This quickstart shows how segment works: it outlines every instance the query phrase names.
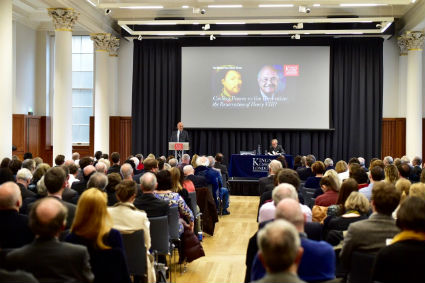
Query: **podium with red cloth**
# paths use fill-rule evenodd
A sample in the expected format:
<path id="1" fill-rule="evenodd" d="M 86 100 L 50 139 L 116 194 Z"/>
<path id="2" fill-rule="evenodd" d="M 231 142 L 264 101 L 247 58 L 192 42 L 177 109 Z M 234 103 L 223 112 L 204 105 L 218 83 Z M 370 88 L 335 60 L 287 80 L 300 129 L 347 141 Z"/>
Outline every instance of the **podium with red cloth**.
<path id="1" fill-rule="evenodd" d="M 175 152 L 175 156 L 176 158 L 179 156 L 178 160 L 181 161 L 181 157 L 183 156 L 185 150 L 189 150 L 190 149 L 189 144 L 189 142 L 169 142 L 168 145 L 168 150 L 173 151 Z"/>

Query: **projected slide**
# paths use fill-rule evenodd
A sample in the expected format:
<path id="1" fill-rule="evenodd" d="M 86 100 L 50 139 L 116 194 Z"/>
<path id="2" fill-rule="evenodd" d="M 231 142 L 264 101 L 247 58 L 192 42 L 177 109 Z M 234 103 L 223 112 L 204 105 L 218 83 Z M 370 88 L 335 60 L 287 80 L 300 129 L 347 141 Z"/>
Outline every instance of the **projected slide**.
<path id="1" fill-rule="evenodd" d="M 182 51 L 182 119 L 186 127 L 203 128 L 275 128 L 324 129 L 329 128 L 329 47 L 318 46 L 310 47 L 184 47 Z"/>

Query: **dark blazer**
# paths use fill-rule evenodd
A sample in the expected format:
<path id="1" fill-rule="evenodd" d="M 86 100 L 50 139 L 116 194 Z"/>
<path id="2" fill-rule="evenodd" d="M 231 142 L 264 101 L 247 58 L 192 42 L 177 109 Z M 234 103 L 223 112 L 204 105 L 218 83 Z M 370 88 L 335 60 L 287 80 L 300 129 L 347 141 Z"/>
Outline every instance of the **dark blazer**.
<path id="1" fill-rule="evenodd" d="M 65 201 L 76 205 L 78 201 L 79 197 L 79 194 L 73 189 L 69 188 L 65 188 L 62 194 L 62 199 Z"/>
<path id="2" fill-rule="evenodd" d="M 68 213 L 67 214 L 67 218 L 66 229 L 68 229 L 71 227 L 75 214 L 76 209 L 76 205 L 73 204 L 65 201 L 62 199 L 57 198 L 67 209 Z M 33 202 L 28 205 L 28 214 L 31 209 L 34 203 L 35 202 Z M 50 196 L 53 197 L 55 196 Z"/>
<path id="3" fill-rule="evenodd" d="M 9 271 L 1 269 L 0 270 L 0 282 L 26 283 L 38 283 L 39 281 L 31 274 L 27 272 L 19 270 L 15 271 Z"/>
<path id="4" fill-rule="evenodd" d="M 15 210 L 0 210 L 0 249 L 6 249 L 19 248 L 31 242 L 34 238 L 34 236 L 28 225 L 28 216 L 20 214 Z"/>
<path id="5" fill-rule="evenodd" d="M 148 193 L 149 194 L 143 194 L 139 192 L 133 204 L 137 208 L 146 212 L 148 217 L 157 217 L 161 216 L 168 215 L 169 210 L 169 206 L 168 202 L 161 200 L 157 198 L 152 194 Z"/>
<path id="6" fill-rule="evenodd" d="M 193 182 L 195 188 L 207 187 L 207 181 L 205 177 L 204 176 L 194 175 L 189 175 L 185 178 Z"/>
<path id="7" fill-rule="evenodd" d="M 190 142 L 188 132 L 184 130 L 180 133 L 179 140 L 179 142 Z M 173 131 L 170 137 L 169 141 L 172 142 L 177 142 L 177 130 L 175 131 Z"/>
<path id="8" fill-rule="evenodd" d="M 11 251 L 6 258 L 9 268 L 14 270 L 19 269 L 32 273 L 40 282 L 92 282 L 94 278 L 89 263 L 89 256 L 86 246 L 78 245 L 62 242 L 55 238 L 51 239 L 41 239 L 37 238 L 31 243 L 21 248 Z"/>
<path id="9" fill-rule="evenodd" d="M 133 176 L 133 180 L 138 184 L 140 184 L 140 178 L 145 172 L 144 170 L 140 170 L 143 172 L 140 172 L 137 174 Z"/>
<path id="10" fill-rule="evenodd" d="M 415 183 L 420 181 L 420 178 L 422 170 L 420 167 L 421 166 L 414 166 L 411 171 L 411 173 L 410 178 L 409 176 L 410 181 Z"/>
<path id="11" fill-rule="evenodd" d="M 227 166 L 221 163 L 217 162 L 214 164 L 214 168 L 220 169 L 222 176 L 223 174 L 226 178 L 227 181 L 228 179 L 228 171 Z"/>
<path id="12" fill-rule="evenodd" d="M 274 175 L 268 175 L 270 176 L 260 178 L 259 181 L 259 191 L 260 197 L 264 192 L 273 190 L 274 186 Z"/>
<path id="13" fill-rule="evenodd" d="M 75 190 L 80 196 L 87 188 L 87 183 L 89 181 L 84 178 L 84 179 L 78 182 L 76 181 L 72 184 L 71 189 Z"/>
<path id="14" fill-rule="evenodd" d="M 277 145 L 276 149 L 275 147 L 274 149 L 271 145 L 269 148 L 268 153 L 271 154 L 275 154 L 272 152 L 275 152 L 277 154 L 285 154 L 285 152 L 282 146 L 281 145 Z"/>
<path id="15" fill-rule="evenodd" d="M 29 197 L 35 197 L 36 195 L 35 193 L 26 188 L 23 184 L 17 183 L 17 184 L 19 187 L 21 192 L 22 198 L 23 200 Z"/>
<path id="16" fill-rule="evenodd" d="M 118 165 L 115 164 L 111 166 L 110 167 L 107 172 L 107 174 L 114 173 L 119 173 L 120 175 L 120 167 L 122 166 Z"/>
<path id="17" fill-rule="evenodd" d="M 310 177 L 314 176 L 312 171 L 310 167 L 300 167 L 296 170 L 298 174 L 300 179 L 304 181 L 307 180 L 308 177 Z"/>

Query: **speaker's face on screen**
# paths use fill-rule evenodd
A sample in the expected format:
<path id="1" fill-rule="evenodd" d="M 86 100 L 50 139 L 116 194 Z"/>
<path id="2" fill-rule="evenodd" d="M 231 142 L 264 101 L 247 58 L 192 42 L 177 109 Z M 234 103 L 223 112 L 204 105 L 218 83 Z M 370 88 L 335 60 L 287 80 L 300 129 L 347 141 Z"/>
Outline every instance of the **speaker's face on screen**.
<path id="1" fill-rule="evenodd" d="M 242 82 L 241 74 L 237 71 L 233 70 L 229 70 L 221 81 L 225 92 L 230 95 L 235 95 L 239 93 L 241 88 Z"/>
<path id="2" fill-rule="evenodd" d="M 277 91 L 278 87 L 279 76 L 278 75 L 276 71 L 272 68 L 268 66 L 264 66 L 260 71 L 258 76 L 258 80 L 259 86 L 262 92 L 267 95 L 271 95 Z"/>

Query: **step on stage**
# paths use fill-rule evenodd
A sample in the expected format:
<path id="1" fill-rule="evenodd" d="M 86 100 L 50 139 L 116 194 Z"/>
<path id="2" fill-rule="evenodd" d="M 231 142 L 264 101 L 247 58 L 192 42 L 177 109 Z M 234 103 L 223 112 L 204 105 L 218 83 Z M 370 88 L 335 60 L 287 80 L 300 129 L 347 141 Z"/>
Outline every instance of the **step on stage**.
<path id="1" fill-rule="evenodd" d="M 234 177 L 233 177 L 229 178 L 228 183 L 229 191 L 231 195 L 252 196 L 259 196 L 259 179 L 257 178 Z"/>

